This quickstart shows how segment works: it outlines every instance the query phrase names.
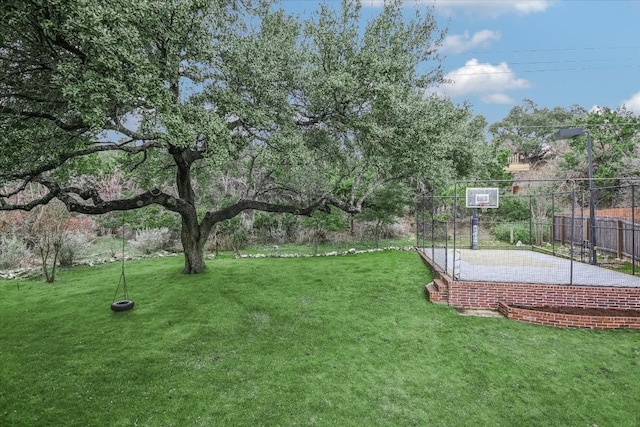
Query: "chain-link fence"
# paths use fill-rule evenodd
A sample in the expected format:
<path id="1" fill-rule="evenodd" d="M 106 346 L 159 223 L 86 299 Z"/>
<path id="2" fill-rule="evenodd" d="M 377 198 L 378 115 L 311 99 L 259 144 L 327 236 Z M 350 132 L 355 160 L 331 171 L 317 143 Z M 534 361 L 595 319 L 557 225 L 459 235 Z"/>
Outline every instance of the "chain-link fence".
<path id="1" fill-rule="evenodd" d="M 640 258 L 640 210 L 636 205 L 638 193 L 637 184 L 613 186 L 596 186 L 591 192 L 586 181 L 533 180 L 516 182 L 457 182 L 451 194 L 423 193 L 416 204 L 417 246 L 443 271 L 448 272 L 455 280 L 463 277 L 474 278 L 474 273 L 491 265 L 494 274 L 499 276 L 503 267 L 509 267 L 524 277 L 525 281 L 571 284 L 579 284 L 575 275 L 577 265 L 584 264 L 609 268 L 604 272 L 599 272 L 599 276 L 621 272 L 628 273 L 630 278 L 639 273 L 637 263 Z M 468 189 L 496 188 L 498 193 L 498 207 L 469 208 Z M 544 277 L 540 277 L 542 263 L 549 269 Z M 595 214 L 592 221 L 590 214 L 592 209 Z M 624 276 L 615 280 L 625 282 Z"/>

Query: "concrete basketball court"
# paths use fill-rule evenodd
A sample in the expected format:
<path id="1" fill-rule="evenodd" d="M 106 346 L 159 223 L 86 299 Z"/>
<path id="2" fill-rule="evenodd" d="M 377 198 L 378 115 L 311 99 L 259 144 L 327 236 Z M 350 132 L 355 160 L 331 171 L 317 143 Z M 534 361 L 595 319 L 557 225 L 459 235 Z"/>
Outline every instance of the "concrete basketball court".
<path id="1" fill-rule="evenodd" d="M 529 250 L 500 250 L 486 249 L 482 250 L 460 249 L 456 251 L 454 260 L 454 251 L 450 249 L 446 253 L 444 248 L 423 248 L 422 252 L 433 261 L 444 271 L 445 265 L 445 253 L 447 257 L 447 275 L 454 277 L 454 267 L 457 280 L 469 281 L 505 282 L 516 283 L 532 283 L 574 285 L 601 286 L 635 287 L 640 288 L 640 277 L 618 272 L 589 264 L 574 261 L 572 267 L 570 260 Z"/>

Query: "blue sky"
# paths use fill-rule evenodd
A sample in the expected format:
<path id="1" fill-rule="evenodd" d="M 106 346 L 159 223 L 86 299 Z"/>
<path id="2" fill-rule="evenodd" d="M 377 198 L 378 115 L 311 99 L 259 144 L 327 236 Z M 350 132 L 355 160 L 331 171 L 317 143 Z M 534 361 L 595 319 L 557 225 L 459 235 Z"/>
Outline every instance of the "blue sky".
<path id="1" fill-rule="evenodd" d="M 640 0 L 603 0 L 599 1 L 555 0 L 438 0 L 434 1 L 404 0 L 407 8 L 427 8 L 434 4 L 439 25 L 448 28 L 447 38 L 441 50 L 445 74 L 455 83 L 438 88 L 439 92 L 448 96 L 456 103 L 469 102 L 474 113 L 484 115 L 490 123 L 503 119 L 513 107 L 527 97 L 542 107 L 570 107 L 577 104 L 589 110 L 596 106 L 617 108 L 623 104 L 635 113 L 640 115 Z M 289 0 L 284 3 L 287 10 L 304 14 L 317 8 L 318 2 Z M 384 0 L 362 0 L 364 17 L 378 12 Z M 339 6 L 338 0 L 326 2 Z"/>

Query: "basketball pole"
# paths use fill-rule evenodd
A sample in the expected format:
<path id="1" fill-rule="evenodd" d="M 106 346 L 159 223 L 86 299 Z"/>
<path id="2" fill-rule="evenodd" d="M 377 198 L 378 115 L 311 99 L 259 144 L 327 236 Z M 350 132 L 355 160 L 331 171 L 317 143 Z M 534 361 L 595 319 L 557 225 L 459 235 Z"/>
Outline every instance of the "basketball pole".
<path id="1" fill-rule="evenodd" d="M 474 250 L 478 250 L 478 228 L 479 224 L 478 213 L 478 208 L 473 208 L 472 215 L 472 240 L 471 249 Z"/>

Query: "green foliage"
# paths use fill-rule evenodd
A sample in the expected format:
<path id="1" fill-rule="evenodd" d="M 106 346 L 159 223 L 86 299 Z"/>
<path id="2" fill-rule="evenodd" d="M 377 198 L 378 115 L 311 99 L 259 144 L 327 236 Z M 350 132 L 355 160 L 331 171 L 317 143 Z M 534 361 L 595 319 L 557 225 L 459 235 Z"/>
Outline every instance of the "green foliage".
<path id="1" fill-rule="evenodd" d="M 513 242 L 514 244 L 519 241 L 526 245 L 531 242 L 529 221 L 518 221 L 520 222 L 499 223 L 495 225 L 490 229 L 495 238 L 503 242 L 511 243 L 511 234 L 513 231 Z"/>
<path id="2" fill-rule="evenodd" d="M 242 217 L 237 216 L 226 221 L 219 223 L 218 226 L 216 238 L 220 241 L 227 242 L 229 247 L 223 245 L 222 249 L 228 249 L 234 251 L 235 253 L 239 253 L 239 251 L 247 246 L 249 239 L 247 230 L 243 222 Z"/>
<path id="3" fill-rule="evenodd" d="M 372 221 L 387 224 L 391 223 L 398 217 L 403 216 L 406 212 L 407 208 L 413 201 L 413 196 L 411 191 L 406 184 L 399 182 L 395 182 L 382 186 L 375 190 L 364 205 L 361 218 L 366 221 Z"/>
<path id="4" fill-rule="evenodd" d="M 116 163 L 113 157 L 106 153 L 98 153 L 71 159 L 54 171 L 53 176 L 60 182 L 69 184 L 83 177 L 102 177 L 110 175 L 114 173 L 116 169 Z"/>
<path id="5" fill-rule="evenodd" d="M 302 222 L 303 226 L 313 230 L 332 231 L 345 231 L 348 225 L 348 220 L 346 215 L 342 211 L 333 209 L 328 213 L 316 211 L 311 217 L 305 217 Z"/>
<path id="6" fill-rule="evenodd" d="M 35 204 L 45 204 L 54 196 L 75 212 L 101 214 L 156 205 L 174 213 L 164 216 L 150 209 L 131 218 L 132 228 L 176 227 L 169 216 L 179 214 L 185 251 L 197 251 L 219 223 L 251 210 L 309 215 L 318 210 L 337 209 L 356 214 L 373 188 L 393 179 L 414 178 L 438 187 L 454 177 L 480 175 L 494 163 L 483 134 L 486 121 L 473 116 L 468 105 L 456 106 L 449 100 L 424 96 L 426 90 L 440 81 L 443 73 L 435 49 L 444 39 L 432 8 L 417 8 L 411 17 L 401 1 L 387 2 L 376 16 L 363 12 L 361 3 L 345 0 L 339 5 L 324 4 L 306 20 L 288 14 L 269 0 L 193 0 L 162 2 L 147 0 L 116 0 L 106 3 L 95 0 L 11 2 L 3 7 L 4 28 L 0 43 L 0 77 L 4 90 L 0 97 L 0 184 L 20 185 L 19 181 L 41 183 L 44 194 L 30 199 Z M 97 168 L 120 171 L 134 185 L 108 198 L 91 177 Z M 204 264 L 200 254 L 191 254 L 197 265 L 184 271 L 199 272 Z M 8 194 L 0 195 L 3 210 L 12 208 Z M 103 159 L 104 152 L 121 154 Z"/>
<path id="7" fill-rule="evenodd" d="M 124 215 L 124 219 L 125 227 L 131 230 L 156 229 L 166 228 L 172 231 L 176 231 L 180 229 L 180 219 L 177 214 L 166 210 L 159 206 L 155 205 L 151 205 L 141 209 L 128 211 Z M 96 217 L 96 221 L 100 227 L 114 232 L 123 225 L 123 216 L 121 212 L 113 212 Z"/>
<path id="8" fill-rule="evenodd" d="M 535 163 L 544 157 L 550 144 L 552 144 L 551 135 L 561 128 L 574 126 L 577 121 L 586 114 L 585 109 L 575 106 L 571 109 L 556 107 L 552 109 L 542 108 L 529 99 L 525 99 L 521 105 L 513 107 L 507 116 L 502 120 L 493 124 L 489 127 L 494 143 L 510 150 L 510 152 L 517 153 L 523 156 L 531 163 Z"/>
<path id="9" fill-rule="evenodd" d="M 257 230 L 261 233 L 266 236 L 272 237 L 274 231 L 278 229 L 279 224 L 277 215 L 273 214 L 259 212 L 255 214 L 253 222 L 253 228 Z"/>
<path id="10" fill-rule="evenodd" d="M 376 189 L 368 199 L 363 208 L 361 219 L 373 222 L 376 242 L 376 247 L 380 238 L 383 227 L 392 224 L 400 217 L 405 215 L 408 207 L 412 203 L 414 198 L 412 193 L 407 185 L 401 182 L 393 182 Z"/>
<path id="11" fill-rule="evenodd" d="M 299 230 L 301 221 L 299 217 L 289 214 L 279 214 L 256 212 L 254 216 L 253 225 L 253 229 L 256 233 L 260 241 L 264 243 L 275 242 L 291 242 L 295 241 Z"/>
<path id="12" fill-rule="evenodd" d="M 528 197 L 501 197 L 499 203 L 499 208 L 492 211 L 495 220 L 500 221 L 511 222 L 528 220 L 531 216 L 530 206 L 529 205 L 530 201 Z"/>
<path id="13" fill-rule="evenodd" d="M 311 231 L 312 239 L 314 246 L 314 253 L 317 253 L 319 245 L 325 242 L 328 237 L 328 232 L 345 231 L 348 226 L 348 220 L 344 212 L 337 210 L 331 210 L 329 213 L 317 211 L 310 217 L 303 218 L 301 225 Z"/>
<path id="14" fill-rule="evenodd" d="M 622 107 L 616 110 L 601 108 L 588 114 L 581 123 L 582 127 L 590 132 L 592 141 L 592 152 L 593 176 L 596 180 L 595 186 L 603 189 L 597 192 L 598 199 L 597 203 L 605 207 L 610 206 L 613 199 L 617 196 L 616 190 L 608 187 L 618 186 L 621 182 L 620 177 L 632 176 L 640 172 L 637 162 L 639 138 L 638 133 L 640 119 L 631 112 Z M 562 168 L 574 177 L 587 178 L 588 174 L 587 133 L 569 140 L 569 145 L 572 150 L 564 155 Z M 578 182 L 582 189 L 587 190 L 588 182 L 584 180 Z"/>

